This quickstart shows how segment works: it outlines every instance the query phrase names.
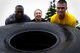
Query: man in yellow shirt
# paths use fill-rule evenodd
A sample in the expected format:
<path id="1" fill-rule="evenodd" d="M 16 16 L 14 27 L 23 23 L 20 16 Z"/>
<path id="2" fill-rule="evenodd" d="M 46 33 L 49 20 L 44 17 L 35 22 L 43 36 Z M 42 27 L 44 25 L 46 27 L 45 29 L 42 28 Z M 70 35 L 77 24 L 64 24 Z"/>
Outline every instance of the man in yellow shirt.
<path id="1" fill-rule="evenodd" d="M 57 3 L 57 7 L 56 11 L 57 13 L 53 15 L 50 19 L 50 22 L 53 23 L 61 24 L 69 26 L 76 28 L 76 18 L 72 15 L 70 13 L 66 12 L 67 8 L 67 2 L 64 0 L 59 0 Z"/>

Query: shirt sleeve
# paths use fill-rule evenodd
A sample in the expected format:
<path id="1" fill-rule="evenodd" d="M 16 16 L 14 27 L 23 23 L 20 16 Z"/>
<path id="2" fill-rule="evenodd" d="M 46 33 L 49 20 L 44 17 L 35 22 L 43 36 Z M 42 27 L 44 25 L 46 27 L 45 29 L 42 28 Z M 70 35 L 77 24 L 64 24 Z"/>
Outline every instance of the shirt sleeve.
<path id="1" fill-rule="evenodd" d="M 5 25 L 8 25 L 13 23 L 14 19 L 14 14 L 10 15 L 5 21 Z"/>
<path id="2" fill-rule="evenodd" d="M 75 28 L 76 28 L 76 20 L 73 20 L 72 26 Z"/>
<path id="3" fill-rule="evenodd" d="M 53 23 L 53 15 L 50 19 L 50 22 Z"/>

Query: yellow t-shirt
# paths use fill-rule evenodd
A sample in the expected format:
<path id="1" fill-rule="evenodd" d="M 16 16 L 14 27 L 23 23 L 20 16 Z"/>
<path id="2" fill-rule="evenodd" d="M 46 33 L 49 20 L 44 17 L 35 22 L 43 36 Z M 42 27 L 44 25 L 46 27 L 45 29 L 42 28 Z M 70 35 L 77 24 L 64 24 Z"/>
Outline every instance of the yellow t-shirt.
<path id="1" fill-rule="evenodd" d="M 61 19 L 58 18 L 58 14 L 53 15 L 50 19 L 50 22 L 53 23 L 61 24 L 70 26 L 76 28 L 76 18 L 67 12 L 65 14 L 65 18 L 61 20 Z"/>

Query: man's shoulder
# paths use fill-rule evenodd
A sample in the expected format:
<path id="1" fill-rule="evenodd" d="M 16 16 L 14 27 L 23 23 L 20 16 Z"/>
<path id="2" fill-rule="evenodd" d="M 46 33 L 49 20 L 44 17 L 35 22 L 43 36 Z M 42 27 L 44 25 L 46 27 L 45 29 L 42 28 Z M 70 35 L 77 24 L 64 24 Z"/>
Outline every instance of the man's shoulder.
<path id="1" fill-rule="evenodd" d="M 30 19 L 30 17 L 26 14 L 24 14 L 24 18 L 26 19 Z"/>
<path id="2" fill-rule="evenodd" d="M 14 18 L 15 16 L 15 14 L 11 14 L 10 16 L 9 14 L 8 20 L 10 18 Z"/>
<path id="3" fill-rule="evenodd" d="M 15 16 L 15 14 L 12 14 L 8 16 L 6 20 L 9 20 L 14 18 Z"/>
<path id="4" fill-rule="evenodd" d="M 54 15 L 50 17 L 50 22 L 53 22 L 51 23 L 55 22 L 54 23 L 59 21 L 58 20 L 58 18 L 59 20 L 58 15 L 57 13 L 55 14 Z"/>
<path id="5" fill-rule="evenodd" d="M 13 14 L 9 15 L 9 16 L 5 21 L 6 26 L 8 24 L 12 24 L 10 23 L 14 22 L 15 19 L 14 18 L 15 14 Z"/>
<path id="6" fill-rule="evenodd" d="M 70 18 L 76 20 L 76 17 L 73 15 L 69 13 L 67 13 L 69 18 L 70 20 Z"/>
<path id="7" fill-rule="evenodd" d="M 58 14 L 54 14 L 54 15 L 49 18 L 53 20 L 55 19 L 58 19 Z"/>
<path id="8" fill-rule="evenodd" d="M 54 18 L 58 16 L 59 15 L 55 14 L 50 17 L 50 18 Z"/>

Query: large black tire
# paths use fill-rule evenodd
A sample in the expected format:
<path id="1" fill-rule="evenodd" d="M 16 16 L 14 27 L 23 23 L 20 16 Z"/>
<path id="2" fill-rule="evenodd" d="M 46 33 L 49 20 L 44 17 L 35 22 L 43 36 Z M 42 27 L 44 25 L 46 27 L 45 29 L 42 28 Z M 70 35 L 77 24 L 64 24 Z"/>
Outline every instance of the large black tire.
<path id="1" fill-rule="evenodd" d="M 68 42 L 65 42 L 69 44 L 64 51 L 61 52 L 63 53 L 80 53 L 80 45 L 79 47 L 80 43 L 80 30 L 76 29 L 77 28 L 73 28 L 66 26 L 61 27 L 63 28 L 65 36 L 67 37 L 66 41 Z"/>
<path id="2" fill-rule="evenodd" d="M 39 23 L 35 22 L 29 22 L 25 23 L 18 23 L 9 25 L 3 26 L 0 27 L 0 53 L 80 53 L 80 45 L 79 47 L 80 43 L 80 33 L 79 33 L 80 31 L 77 29 L 66 26 L 62 26 L 60 25 L 54 24 L 47 22 L 37 22 Z"/>

